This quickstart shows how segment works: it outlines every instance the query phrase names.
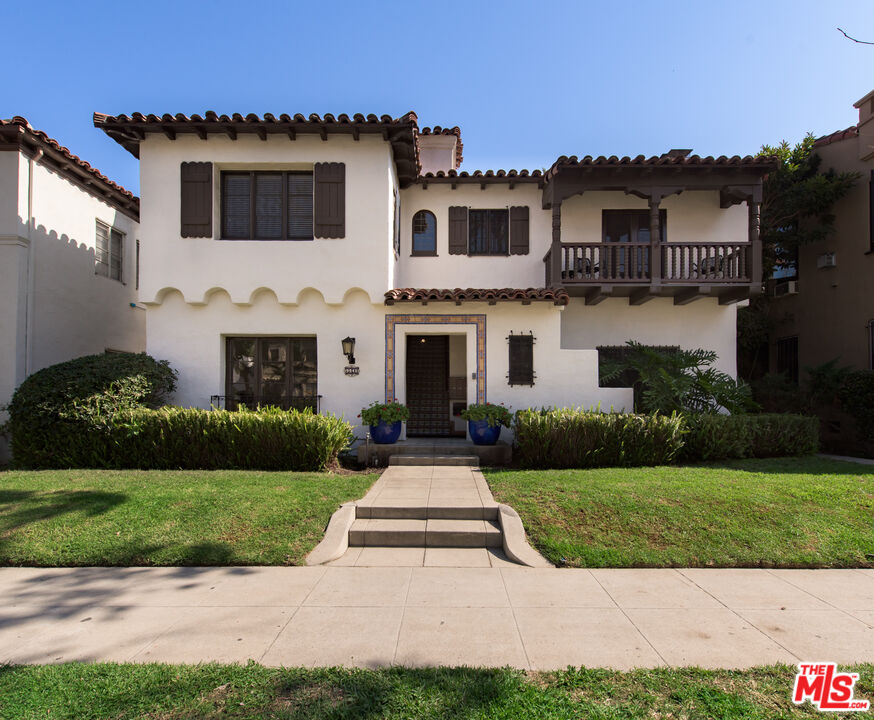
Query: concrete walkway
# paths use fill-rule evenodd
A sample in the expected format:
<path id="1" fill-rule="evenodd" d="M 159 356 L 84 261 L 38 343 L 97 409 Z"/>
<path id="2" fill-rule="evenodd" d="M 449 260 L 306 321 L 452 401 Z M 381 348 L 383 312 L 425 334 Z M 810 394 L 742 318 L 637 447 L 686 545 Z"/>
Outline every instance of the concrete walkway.
<path id="1" fill-rule="evenodd" d="M 271 665 L 344 665 L 374 667 L 392 664 L 502 666 L 543 669 L 580 665 L 620 668 L 694 665 L 731 668 L 800 660 L 874 661 L 874 570 L 569 570 L 520 568 L 320 567 L 282 568 L 162 568 L 0 569 L 0 662 L 39 663 L 106 660 L 148 662 L 244 662 L 250 658 Z"/>

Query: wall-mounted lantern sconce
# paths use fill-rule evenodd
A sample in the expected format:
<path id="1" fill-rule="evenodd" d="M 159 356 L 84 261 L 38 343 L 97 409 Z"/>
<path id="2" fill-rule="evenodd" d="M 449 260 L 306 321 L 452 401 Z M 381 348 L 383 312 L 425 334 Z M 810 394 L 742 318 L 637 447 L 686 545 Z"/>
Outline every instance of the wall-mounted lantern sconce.
<path id="1" fill-rule="evenodd" d="M 348 362 L 351 366 L 355 364 L 354 351 L 356 339 L 348 336 L 341 341 L 343 354 L 347 357 Z"/>

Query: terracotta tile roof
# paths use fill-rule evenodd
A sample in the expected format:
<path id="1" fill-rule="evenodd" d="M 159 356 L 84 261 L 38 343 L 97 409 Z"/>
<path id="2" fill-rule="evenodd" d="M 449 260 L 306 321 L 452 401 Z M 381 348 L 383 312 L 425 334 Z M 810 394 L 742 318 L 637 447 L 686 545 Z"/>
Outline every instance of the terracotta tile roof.
<path id="1" fill-rule="evenodd" d="M 499 301 L 521 301 L 524 305 L 534 301 L 549 301 L 556 305 L 567 305 L 569 300 L 567 292 L 562 288 L 511 288 L 493 289 L 475 288 L 435 289 L 413 288 L 400 288 L 385 292 L 385 305 L 392 305 L 396 302 L 454 302 L 460 305 L 463 301 L 472 302 L 487 302 L 494 304 Z"/>
<path id="2" fill-rule="evenodd" d="M 546 173 L 547 180 L 552 177 L 561 169 L 580 167 L 658 167 L 758 169 L 766 171 L 776 168 L 776 160 L 770 157 L 736 156 L 703 157 L 696 155 L 666 154 L 648 157 L 641 155 L 634 157 L 602 156 L 594 157 L 560 156 Z"/>
<path id="3" fill-rule="evenodd" d="M 444 128 L 439 126 L 425 127 L 419 130 L 419 135 L 453 135 L 457 137 L 456 150 L 456 168 L 462 164 L 463 160 L 463 144 L 461 138 L 461 132 L 459 127 L 455 126 L 451 128 Z"/>
<path id="4" fill-rule="evenodd" d="M 858 126 L 854 125 L 843 130 L 832 133 L 828 135 L 817 138 L 814 142 L 814 147 L 821 147 L 829 144 L 858 136 Z"/>
<path id="5" fill-rule="evenodd" d="M 478 183 L 482 184 L 493 183 L 510 183 L 521 182 L 536 183 L 542 185 L 544 181 L 544 174 L 539 170 L 530 171 L 525 169 L 519 170 L 512 169 L 508 170 L 498 169 L 500 170 L 478 170 L 470 172 L 464 171 L 460 172 L 455 170 L 431 172 L 419 176 L 417 182 L 424 184 L 432 181 L 440 183 Z"/>
<path id="6" fill-rule="evenodd" d="M 69 179 L 75 181 L 91 194 L 121 210 L 135 219 L 139 220 L 139 198 L 125 188 L 111 180 L 98 170 L 42 131 L 34 129 L 24 117 L 16 116 L 7 120 L 0 119 L 0 150 L 23 150 L 31 153 L 41 151 L 44 159 L 49 161 L 55 169 Z"/>
<path id="7" fill-rule="evenodd" d="M 411 111 L 396 119 L 389 115 L 361 114 L 290 115 L 286 114 L 274 115 L 267 112 L 263 115 L 234 113 L 230 115 L 208 111 L 203 115 L 165 114 L 161 115 L 137 113 L 113 116 L 97 112 L 93 116 L 94 126 L 103 130 L 135 156 L 139 158 L 139 144 L 148 133 L 162 133 L 173 139 L 179 134 L 195 134 L 204 139 L 210 134 L 224 134 L 235 140 L 238 133 L 256 134 L 264 141 L 268 134 L 282 134 L 294 139 L 298 133 L 319 134 L 325 140 L 328 134 L 350 134 L 356 139 L 362 134 L 381 134 L 391 145 L 403 188 L 415 181 L 419 171 L 418 151 L 415 140 L 418 132 L 417 115 Z"/>

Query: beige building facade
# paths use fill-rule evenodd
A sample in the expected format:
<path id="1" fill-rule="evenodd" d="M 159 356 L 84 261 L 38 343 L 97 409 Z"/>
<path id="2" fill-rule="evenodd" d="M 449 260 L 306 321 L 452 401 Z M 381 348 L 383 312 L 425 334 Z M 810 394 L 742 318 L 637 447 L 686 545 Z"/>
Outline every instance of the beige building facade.
<path id="1" fill-rule="evenodd" d="M 839 172 L 858 172 L 860 177 L 848 194 L 834 205 L 834 232 L 827 240 L 801 248 L 798 255 L 797 278 L 778 281 L 770 290 L 774 295 L 771 310 L 774 327 L 770 340 L 770 371 L 784 372 L 796 379 L 804 376 L 804 369 L 837 359 L 839 365 L 860 369 L 874 369 L 874 206 L 874 90 L 854 104 L 859 112 L 859 124 L 818 139 L 813 146 L 822 159 L 821 169 Z"/>

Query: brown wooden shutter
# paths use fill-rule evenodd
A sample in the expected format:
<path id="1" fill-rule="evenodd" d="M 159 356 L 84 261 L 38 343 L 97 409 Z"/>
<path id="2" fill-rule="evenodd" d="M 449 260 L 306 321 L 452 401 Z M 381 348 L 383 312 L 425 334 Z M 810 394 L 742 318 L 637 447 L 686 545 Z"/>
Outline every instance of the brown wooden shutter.
<path id="1" fill-rule="evenodd" d="M 448 227 L 449 239 L 448 243 L 449 249 L 449 254 L 466 254 L 468 247 L 468 208 L 460 206 L 451 206 L 449 209 L 449 218 Z"/>
<path id="2" fill-rule="evenodd" d="M 508 385 L 534 385 L 533 354 L 533 345 L 534 339 L 532 335 L 510 335 L 509 339 L 509 362 Z"/>
<path id="3" fill-rule="evenodd" d="M 515 207 L 510 207 L 510 254 L 517 255 L 529 254 L 529 208 L 526 206 L 517 206 Z"/>
<path id="4" fill-rule="evenodd" d="M 212 185 L 213 170 L 211 162 L 182 162 L 181 167 L 181 237 L 212 237 L 212 202 L 213 198 Z"/>
<path id="5" fill-rule="evenodd" d="M 345 238 L 345 163 L 315 163 L 314 171 L 314 236 L 322 238 Z"/>

